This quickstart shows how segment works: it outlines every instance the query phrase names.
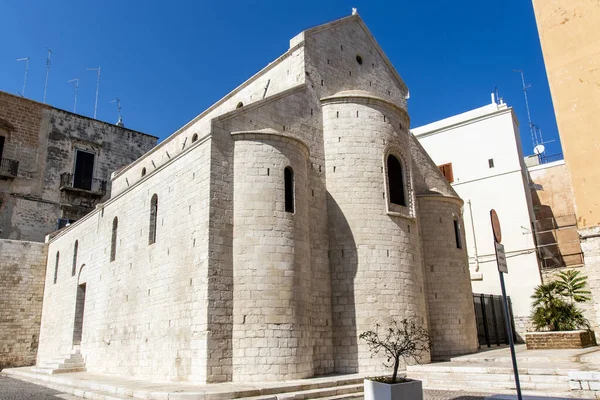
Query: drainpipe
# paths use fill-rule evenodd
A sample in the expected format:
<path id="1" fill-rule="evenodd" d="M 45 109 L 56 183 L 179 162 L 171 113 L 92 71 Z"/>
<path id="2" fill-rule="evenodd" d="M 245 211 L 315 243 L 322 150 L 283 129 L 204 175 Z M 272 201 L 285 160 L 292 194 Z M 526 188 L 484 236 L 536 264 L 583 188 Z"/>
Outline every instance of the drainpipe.
<path id="1" fill-rule="evenodd" d="M 470 198 L 467 203 L 468 203 L 469 208 L 471 225 L 472 229 L 474 245 L 475 269 L 475 272 L 479 272 L 479 263 L 477 246 L 473 216 L 471 202 Z"/>

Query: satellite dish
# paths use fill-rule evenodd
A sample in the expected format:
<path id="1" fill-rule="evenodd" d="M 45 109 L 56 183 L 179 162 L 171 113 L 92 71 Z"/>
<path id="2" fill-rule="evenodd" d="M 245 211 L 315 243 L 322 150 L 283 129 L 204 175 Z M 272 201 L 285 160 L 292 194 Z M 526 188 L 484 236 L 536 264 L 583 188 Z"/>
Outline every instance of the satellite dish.
<path id="1" fill-rule="evenodd" d="M 533 150 L 535 154 L 540 155 L 538 154 L 542 154 L 545 150 L 545 146 L 542 144 L 538 144 L 540 145 L 536 145 Z"/>

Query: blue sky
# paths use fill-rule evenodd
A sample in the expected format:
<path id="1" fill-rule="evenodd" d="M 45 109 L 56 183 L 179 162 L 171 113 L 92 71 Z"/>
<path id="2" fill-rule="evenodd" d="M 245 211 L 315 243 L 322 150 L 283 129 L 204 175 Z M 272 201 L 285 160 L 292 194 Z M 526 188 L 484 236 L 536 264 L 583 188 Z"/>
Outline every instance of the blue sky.
<path id="1" fill-rule="evenodd" d="M 66 80 L 80 78 L 77 113 L 93 116 L 96 75 L 85 68 L 102 67 L 98 119 L 116 123 L 117 105 L 108 103 L 117 97 L 121 98 L 123 119 L 127 127 L 165 138 L 288 49 L 290 38 L 303 30 L 350 14 L 355 7 L 410 89 L 409 111 L 413 128 L 487 104 L 495 86 L 508 104 L 513 106 L 521 123 L 521 134 L 525 154 L 532 150 L 520 77 L 513 69 L 523 69 L 525 73 L 533 121 L 542 128 L 545 141 L 556 140 L 547 144 L 547 155 L 561 151 L 532 5 L 528 0 L 483 1 L 479 0 L 446 1 L 306 0 L 302 2 L 280 1 L 98 1 L 64 0 L 60 1 L 0 0 L 0 38 L 0 90 L 15 93 L 22 91 L 25 64 L 16 58 L 30 57 L 26 96 L 41 102 L 43 95 L 47 47 L 53 50 L 48 88 L 47 103 L 72 112 L 74 89 Z"/>

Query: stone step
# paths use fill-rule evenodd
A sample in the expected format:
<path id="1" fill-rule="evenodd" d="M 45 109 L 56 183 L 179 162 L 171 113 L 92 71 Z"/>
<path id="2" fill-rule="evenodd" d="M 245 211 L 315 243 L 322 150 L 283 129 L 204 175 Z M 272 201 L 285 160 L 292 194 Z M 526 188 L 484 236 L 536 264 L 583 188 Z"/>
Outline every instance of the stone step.
<path id="1" fill-rule="evenodd" d="M 31 371 L 38 374 L 42 374 L 51 375 L 63 373 L 80 372 L 85 372 L 85 366 L 69 367 L 63 366 L 58 368 L 52 367 L 41 366 L 39 367 L 31 367 Z"/>
<path id="2" fill-rule="evenodd" d="M 321 399 L 325 398 L 334 399 L 344 399 L 361 398 L 363 390 L 363 384 L 361 380 L 361 383 L 355 384 L 336 386 L 328 386 L 297 391 L 287 391 L 288 387 L 282 387 L 275 393 L 259 395 L 260 396 L 244 397 L 237 398 L 240 400 L 294 400 Z"/>

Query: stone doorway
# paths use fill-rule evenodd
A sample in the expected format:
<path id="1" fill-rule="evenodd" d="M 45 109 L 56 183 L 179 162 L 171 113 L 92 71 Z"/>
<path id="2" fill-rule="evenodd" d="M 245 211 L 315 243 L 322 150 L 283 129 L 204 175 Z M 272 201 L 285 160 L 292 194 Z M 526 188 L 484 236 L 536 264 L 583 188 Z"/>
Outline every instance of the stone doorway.
<path id="1" fill-rule="evenodd" d="M 85 283 L 78 285 L 77 289 L 75 314 L 73 334 L 73 345 L 75 346 L 81 344 L 83 328 L 84 310 L 85 303 L 86 285 Z"/>

